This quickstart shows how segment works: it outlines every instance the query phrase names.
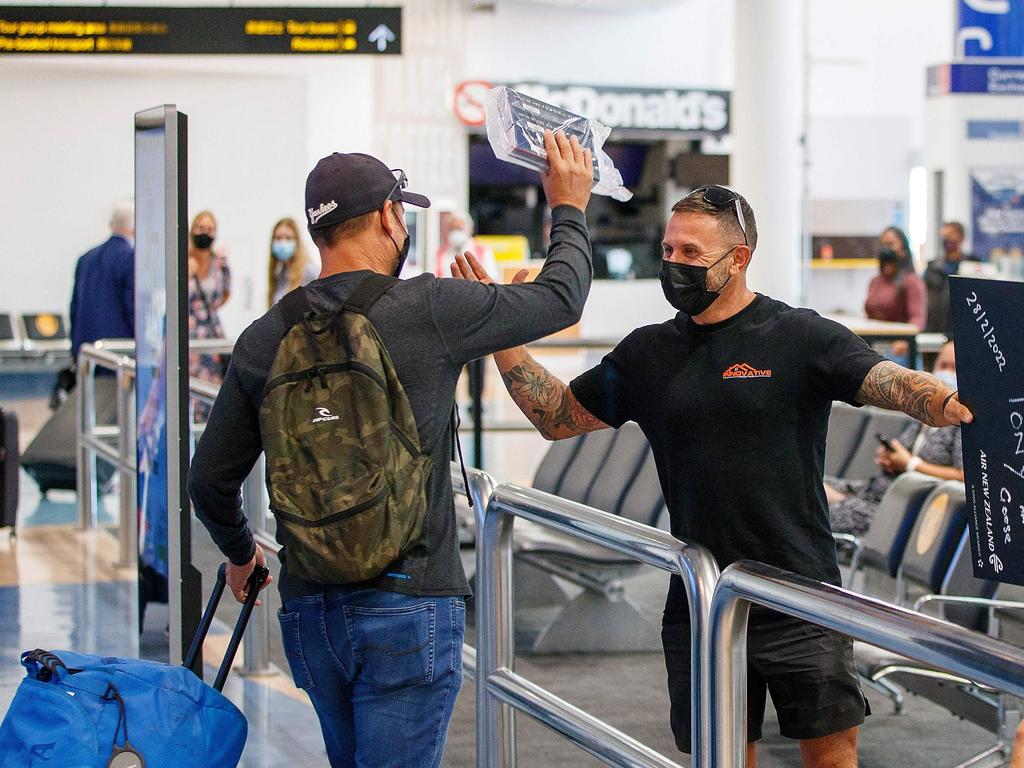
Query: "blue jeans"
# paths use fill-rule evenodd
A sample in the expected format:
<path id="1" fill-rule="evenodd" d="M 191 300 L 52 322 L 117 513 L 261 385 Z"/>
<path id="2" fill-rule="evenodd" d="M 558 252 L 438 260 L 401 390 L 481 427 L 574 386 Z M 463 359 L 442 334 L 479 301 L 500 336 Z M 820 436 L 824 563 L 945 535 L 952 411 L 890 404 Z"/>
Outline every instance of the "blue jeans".
<path id="1" fill-rule="evenodd" d="M 462 649 L 465 621 L 465 606 L 462 597 L 417 597 L 379 590 L 339 587 L 315 595 L 288 599 L 279 613 L 285 652 L 296 685 L 308 693 L 319 719 L 330 763 L 335 768 L 400 768 L 440 766 L 450 719 L 462 679 Z"/>

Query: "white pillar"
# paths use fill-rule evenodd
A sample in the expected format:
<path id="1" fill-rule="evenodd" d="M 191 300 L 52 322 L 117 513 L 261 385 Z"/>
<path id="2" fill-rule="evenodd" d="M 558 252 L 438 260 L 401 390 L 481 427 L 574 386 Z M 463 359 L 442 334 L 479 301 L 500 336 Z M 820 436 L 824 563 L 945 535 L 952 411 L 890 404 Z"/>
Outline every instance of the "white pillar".
<path id="1" fill-rule="evenodd" d="M 758 244 L 748 273 L 749 288 L 793 305 L 802 302 L 802 206 L 804 183 L 802 137 L 804 129 L 804 0 L 735 0 L 735 84 L 733 94 L 731 128 L 733 140 L 730 185 L 745 196 L 755 212 L 759 233 Z"/>

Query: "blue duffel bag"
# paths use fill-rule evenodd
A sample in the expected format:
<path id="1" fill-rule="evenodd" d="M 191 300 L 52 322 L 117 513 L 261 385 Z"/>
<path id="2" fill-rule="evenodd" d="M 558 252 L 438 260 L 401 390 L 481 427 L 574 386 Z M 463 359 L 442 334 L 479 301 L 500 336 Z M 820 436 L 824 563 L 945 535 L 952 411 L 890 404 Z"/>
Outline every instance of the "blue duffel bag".
<path id="1" fill-rule="evenodd" d="M 66 768 L 158 768 L 189 765 L 209 767 L 237 766 L 246 740 L 247 722 L 236 706 L 186 668 L 144 660 L 97 656 L 66 651 L 33 651 L 22 654 L 22 663 L 29 672 L 19 687 L 0 729 L 0 768 L 47 766 Z"/>
<path id="2" fill-rule="evenodd" d="M 269 578 L 268 568 L 258 565 L 250 576 L 244 603 L 212 688 L 192 672 L 226 584 L 225 565 L 221 565 L 209 602 L 182 667 L 146 660 L 105 657 L 68 651 L 30 651 L 22 654 L 21 664 L 28 670 L 0 727 L 0 768 L 210 768 L 236 768 L 245 745 L 248 725 L 242 713 L 221 692 L 259 592 Z"/>

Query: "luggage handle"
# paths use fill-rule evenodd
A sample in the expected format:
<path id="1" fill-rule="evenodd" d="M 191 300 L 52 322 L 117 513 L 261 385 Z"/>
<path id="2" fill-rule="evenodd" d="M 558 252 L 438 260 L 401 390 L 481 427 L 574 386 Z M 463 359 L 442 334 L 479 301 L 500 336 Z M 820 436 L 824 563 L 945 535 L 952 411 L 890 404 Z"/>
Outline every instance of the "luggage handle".
<path id="1" fill-rule="evenodd" d="M 248 580 L 246 596 L 241 612 L 234 628 L 213 686 L 218 691 L 222 690 L 259 594 L 269 575 L 269 569 L 263 565 L 256 565 Z M 226 586 L 226 571 L 227 563 L 222 563 L 219 567 L 215 584 L 195 636 L 183 664 L 187 668 L 192 668 L 210 628 L 217 608 Z"/>

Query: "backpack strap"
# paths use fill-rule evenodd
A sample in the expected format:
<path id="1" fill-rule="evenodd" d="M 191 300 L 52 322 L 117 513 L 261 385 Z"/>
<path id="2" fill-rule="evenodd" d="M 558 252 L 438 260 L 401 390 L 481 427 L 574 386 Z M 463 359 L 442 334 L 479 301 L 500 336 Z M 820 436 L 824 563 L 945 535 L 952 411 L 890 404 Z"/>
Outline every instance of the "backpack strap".
<path id="1" fill-rule="evenodd" d="M 400 281 L 396 278 L 378 273 L 371 273 L 356 286 L 345 303 L 345 309 L 358 314 L 366 315 L 375 302 L 385 293 Z"/>
<path id="2" fill-rule="evenodd" d="M 300 323 L 305 319 L 306 315 L 314 310 L 303 288 L 301 286 L 286 294 L 280 301 L 281 310 L 286 330 Z"/>

